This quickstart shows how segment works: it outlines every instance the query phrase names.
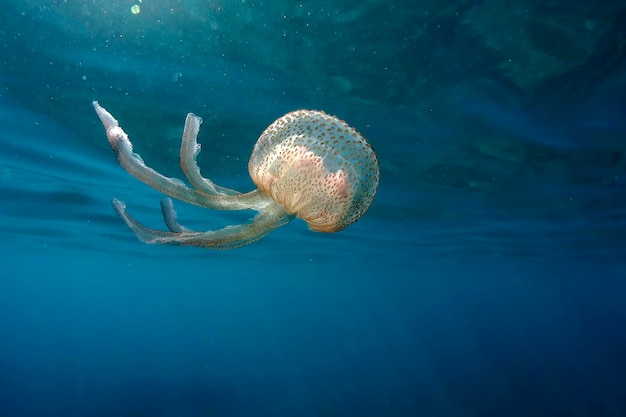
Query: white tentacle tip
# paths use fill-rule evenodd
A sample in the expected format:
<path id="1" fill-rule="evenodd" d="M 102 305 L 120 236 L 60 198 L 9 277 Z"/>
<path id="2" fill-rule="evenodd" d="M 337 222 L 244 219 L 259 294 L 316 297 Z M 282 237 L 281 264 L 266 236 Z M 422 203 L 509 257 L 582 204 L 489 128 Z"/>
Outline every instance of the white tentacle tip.
<path id="1" fill-rule="evenodd" d="M 92 104 L 97 114 L 104 126 L 107 131 L 112 128 L 119 126 L 118 121 L 105 109 L 101 106 L 99 104 L 97 101 L 93 101 Z"/>

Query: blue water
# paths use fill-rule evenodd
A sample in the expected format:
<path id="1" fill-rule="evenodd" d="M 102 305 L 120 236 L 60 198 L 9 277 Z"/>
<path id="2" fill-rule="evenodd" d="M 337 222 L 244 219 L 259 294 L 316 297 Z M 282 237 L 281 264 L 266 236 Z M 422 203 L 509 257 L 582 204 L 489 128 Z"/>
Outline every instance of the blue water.
<path id="1" fill-rule="evenodd" d="M 620 2 L 594 5 L 516 0 L 395 2 L 357 1 L 250 2 L 142 0 L 132 14 L 133 1 L 51 2 L 1 1 L 0 43 L 0 417 L 70 416 L 315 416 L 474 417 L 507 416 L 626 416 L 626 140 L 626 54 Z M 132 215 L 150 227 L 165 229 L 159 207 L 160 194 L 128 175 L 117 163 L 90 102 L 97 100 L 118 118 L 146 163 L 168 176 L 181 177 L 177 154 L 186 113 L 202 116 L 200 167 L 216 183 L 243 191 L 254 189 L 247 173 L 247 161 L 258 135 L 279 116 L 299 108 L 322 109 L 347 121 L 364 135 L 376 150 L 381 164 L 381 184 L 375 201 L 360 221 L 338 234 L 313 233 L 298 219 L 252 245 L 229 251 L 145 244 L 137 240 L 110 208 L 113 196 L 125 200 Z M 210 230 L 245 222 L 254 212 L 222 212 L 177 204 L 180 222 L 193 229 Z"/>

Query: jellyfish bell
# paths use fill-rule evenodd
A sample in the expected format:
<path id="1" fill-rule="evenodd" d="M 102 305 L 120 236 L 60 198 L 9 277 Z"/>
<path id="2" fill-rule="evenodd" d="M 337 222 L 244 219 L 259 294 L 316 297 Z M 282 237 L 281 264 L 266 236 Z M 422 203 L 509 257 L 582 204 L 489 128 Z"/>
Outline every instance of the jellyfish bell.
<path id="1" fill-rule="evenodd" d="M 253 149 L 249 164 L 249 173 L 256 186 L 268 194 L 289 212 L 306 221 L 311 230 L 329 232 L 340 231 L 356 221 L 367 209 L 373 200 L 378 185 L 379 171 L 377 158 L 371 147 L 358 132 L 339 119 L 319 111 L 299 110 L 287 114 L 274 122 L 262 134 Z"/>

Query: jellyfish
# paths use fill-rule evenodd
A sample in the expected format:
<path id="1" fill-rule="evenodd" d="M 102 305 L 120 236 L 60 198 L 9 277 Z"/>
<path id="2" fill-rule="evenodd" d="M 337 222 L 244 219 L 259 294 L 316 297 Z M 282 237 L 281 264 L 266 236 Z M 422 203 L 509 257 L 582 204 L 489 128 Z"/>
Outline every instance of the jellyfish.
<path id="1" fill-rule="evenodd" d="M 125 203 L 117 199 L 112 200 L 113 209 L 139 239 L 145 243 L 190 246 L 217 249 L 231 249 L 252 243 L 296 218 L 303 219 L 311 230 L 321 232 L 339 232 L 355 222 L 369 209 L 377 190 L 380 176 L 378 159 L 373 149 L 359 133 L 343 121 L 322 111 L 306 110 L 293 111 L 279 118 L 264 131 L 254 146 L 248 165 L 249 174 L 257 189 L 244 193 L 221 186 L 202 176 L 196 158 L 200 151 L 197 138 L 202 119 L 190 112 L 186 118 L 180 151 L 180 165 L 189 185 L 179 179 L 167 177 L 147 166 L 139 155 L 133 152 L 133 145 L 115 118 L 95 100 L 92 105 L 104 126 L 109 143 L 121 166 L 130 174 L 146 184 L 170 197 L 161 201 L 161 208 L 167 231 L 152 229 L 141 224 L 127 212 Z M 195 231 L 179 224 L 171 198 L 190 204 L 216 210 L 253 210 L 258 213 L 247 223 L 228 226 L 219 230 Z"/>

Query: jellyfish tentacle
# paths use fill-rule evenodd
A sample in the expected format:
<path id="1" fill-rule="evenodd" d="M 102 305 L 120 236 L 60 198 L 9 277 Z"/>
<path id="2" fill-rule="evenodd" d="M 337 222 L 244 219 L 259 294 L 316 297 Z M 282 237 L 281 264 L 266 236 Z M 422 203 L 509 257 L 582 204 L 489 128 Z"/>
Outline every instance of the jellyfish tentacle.
<path id="1" fill-rule="evenodd" d="M 152 238 L 161 237 L 165 237 L 173 232 L 162 231 L 145 227 L 138 222 L 131 216 L 127 213 L 126 208 L 126 202 L 114 198 L 110 201 L 114 210 L 122 220 L 126 223 L 129 228 L 134 231 L 137 236 L 140 240 L 145 241 L 143 236 L 151 236 Z"/>
<path id="2" fill-rule="evenodd" d="M 180 224 L 177 220 L 177 214 L 174 208 L 172 199 L 168 197 L 161 200 L 161 207 L 164 220 L 168 229 L 172 232 L 180 233 L 189 232 L 193 231 Z"/>
<path id="3" fill-rule="evenodd" d="M 201 148 L 197 141 L 197 136 L 203 119 L 190 112 L 186 118 L 183 133 L 180 152 L 180 165 L 183 172 L 190 183 L 193 187 L 209 195 L 237 195 L 242 194 L 235 190 L 220 186 L 216 184 L 212 181 L 202 176 L 196 158 L 199 153 Z"/>
<path id="4" fill-rule="evenodd" d="M 286 224 L 295 218 L 295 215 L 287 213 L 284 208 L 277 204 L 270 205 L 265 211 L 261 212 L 248 223 L 240 225 L 229 226 L 219 230 L 203 232 L 187 231 L 181 232 L 156 230 L 142 225 L 127 212 L 125 203 L 115 198 L 112 202 L 113 207 L 119 216 L 141 241 L 152 244 L 165 244 L 185 246 L 192 246 L 216 249 L 231 249 L 246 245 L 262 238 L 273 230 Z M 176 221 L 175 225 L 180 226 Z"/>
<path id="5" fill-rule="evenodd" d="M 157 190 L 173 198 L 195 205 L 212 209 L 225 210 L 257 209 L 264 206 L 263 202 L 264 196 L 256 190 L 245 194 L 223 195 L 211 195 L 188 187 L 180 180 L 164 176 L 146 165 L 139 154 L 133 153 L 133 146 L 126 133 L 119 125 L 118 121 L 94 100 L 93 105 L 105 128 L 110 145 L 117 157 L 119 163 L 129 174 Z"/>

